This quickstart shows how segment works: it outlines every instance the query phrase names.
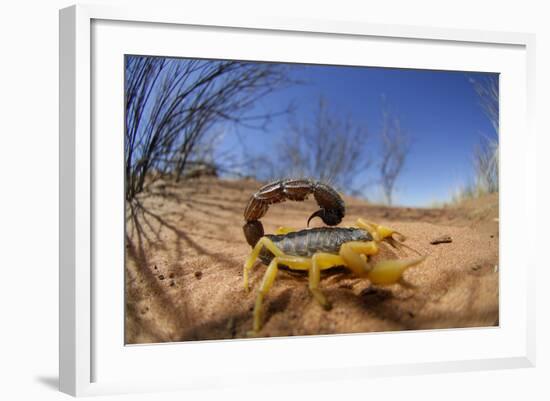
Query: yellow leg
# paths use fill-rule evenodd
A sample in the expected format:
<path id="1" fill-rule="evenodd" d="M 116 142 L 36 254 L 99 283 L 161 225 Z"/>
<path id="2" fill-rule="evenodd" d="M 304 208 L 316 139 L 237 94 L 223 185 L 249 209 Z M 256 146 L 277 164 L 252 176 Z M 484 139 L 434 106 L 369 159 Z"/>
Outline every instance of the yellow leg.
<path id="1" fill-rule="evenodd" d="M 295 232 L 296 230 L 295 228 L 282 226 L 275 231 L 275 234 L 279 235 L 283 234 L 287 234 L 291 232 Z"/>
<path id="2" fill-rule="evenodd" d="M 249 290 L 248 279 L 249 273 L 258 257 L 263 247 L 269 250 L 273 255 L 278 256 L 283 256 L 284 254 L 270 239 L 266 237 L 262 237 L 257 243 L 253 249 L 251 253 L 247 259 L 244 265 L 243 278 L 243 283 L 245 290 Z"/>
<path id="3" fill-rule="evenodd" d="M 314 297 L 323 308 L 328 310 L 332 307 L 318 287 L 320 282 L 320 271 L 336 266 L 342 266 L 346 264 L 344 260 L 338 255 L 318 252 L 312 256 L 312 260 L 311 267 L 309 271 L 309 287 L 310 291 Z"/>
<path id="4" fill-rule="evenodd" d="M 278 270 L 278 265 L 281 264 L 285 265 L 292 269 L 301 270 L 308 270 L 311 265 L 311 260 L 307 258 L 288 256 L 278 256 L 273 258 L 265 273 L 256 299 L 253 316 L 254 319 L 253 324 L 253 331 L 257 332 L 261 329 L 263 299 L 274 283 Z"/>

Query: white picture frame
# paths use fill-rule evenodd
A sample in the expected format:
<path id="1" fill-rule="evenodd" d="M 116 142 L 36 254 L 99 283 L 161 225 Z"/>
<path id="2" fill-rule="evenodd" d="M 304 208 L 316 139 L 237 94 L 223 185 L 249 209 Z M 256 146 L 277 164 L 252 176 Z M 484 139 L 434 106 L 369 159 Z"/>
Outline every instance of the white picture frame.
<path id="1" fill-rule="evenodd" d="M 79 5 L 60 10 L 60 390 L 73 395 L 87 395 L 244 385 L 251 377 L 258 383 L 268 383 L 275 377 L 277 382 L 366 377 L 535 366 L 533 251 L 525 251 L 532 247 L 521 235 L 524 231 L 509 229 L 524 224 L 534 232 L 535 188 L 535 137 L 532 126 L 534 106 L 534 35 L 526 34 L 370 24 L 366 22 L 303 20 L 254 16 L 243 17 L 194 14 L 152 7 L 115 8 L 96 5 Z M 351 64 L 365 62 L 346 48 L 346 43 L 372 43 L 373 54 L 379 54 L 368 64 L 406 68 L 468 69 L 501 73 L 504 79 L 501 94 L 502 181 L 501 200 L 501 319 L 497 328 L 426 331 L 422 332 L 227 341 L 125 347 L 120 333 L 123 326 L 120 282 L 123 268 L 119 259 L 113 258 L 113 277 L 97 273 L 96 268 L 105 264 L 121 244 L 118 231 L 108 232 L 105 222 L 117 226 L 123 219 L 123 203 L 110 205 L 104 201 L 122 188 L 123 182 L 116 173 L 104 179 L 106 171 L 117 171 L 117 157 L 121 157 L 122 137 L 110 142 L 94 137 L 94 131 L 105 122 L 116 124 L 119 98 L 110 96 L 119 90 L 122 71 L 111 68 L 121 62 L 120 54 L 145 52 L 180 57 L 173 35 L 188 35 L 190 30 L 201 37 L 203 56 L 219 47 L 217 57 L 230 57 L 238 46 L 231 43 L 258 35 L 272 46 L 261 46 L 263 52 L 258 59 L 273 58 L 282 61 L 295 61 L 299 48 L 286 42 L 339 40 L 342 53 L 311 55 L 309 61 L 326 62 L 339 57 Z M 453 54 L 463 52 L 466 59 L 462 64 L 453 61 Z M 402 61 L 409 48 L 415 48 L 414 60 Z M 326 350 L 322 361 L 315 356 L 316 346 Z M 385 47 L 399 49 L 403 53 L 375 49 L 382 42 Z M 393 354 L 376 353 L 386 345 L 392 346 Z M 287 48 L 288 56 L 276 55 L 276 47 Z M 368 357 L 360 353 L 366 340 L 369 344 Z M 240 359 L 239 366 L 232 366 L 222 361 Z M 519 249 L 529 258 L 516 262 Z M 111 243 L 112 251 L 106 251 L 101 243 Z M 289 365 L 288 354 L 300 358 Z M 436 51 L 449 57 L 430 57 Z M 194 364 L 182 363 L 181 354 Z M 259 357 L 269 364 L 256 364 Z M 428 343 L 432 350 L 420 350 Z M 155 365 L 155 372 L 146 369 Z M 106 76 L 103 69 L 114 74 Z M 136 369 L 140 365 L 143 376 Z"/>

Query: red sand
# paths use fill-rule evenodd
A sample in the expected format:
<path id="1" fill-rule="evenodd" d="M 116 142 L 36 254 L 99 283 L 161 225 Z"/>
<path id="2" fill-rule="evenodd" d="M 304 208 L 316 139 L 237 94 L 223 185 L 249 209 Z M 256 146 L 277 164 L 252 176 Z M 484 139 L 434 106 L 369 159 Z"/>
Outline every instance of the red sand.
<path id="1" fill-rule="evenodd" d="M 391 226 L 407 236 L 407 244 L 430 256 L 420 265 L 409 269 L 405 274 L 403 283 L 384 287 L 370 285 L 368 280 L 355 278 L 343 269 L 328 272 L 321 281 L 320 287 L 332 304 L 332 310 L 324 311 L 309 294 L 306 275 L 281 270 L 265 302 L 264 324 L 259 336 L 280 336 L 489 326 L 498 325 L 498 195 L 466 202 L 459 207 L 436 209 L 392 208 L 371 205 L 361 200 L 346 198 L 347 213 L 341 226 L 351 225 L 361 217 Z M 127 207 L 126 326 L 126 343 L 139 343 L 236 338 L 245 337 L 252 326 L 252 312 L 257 288 L 266 267 L 258 264 L 251 275 L 251 290 L 248 294 L 242 288 L 242 266 L 251 249 L 242 235 L 243 211 L 249 196 L 260 187 L 256 181 L 221 181 L 214 178 L 201 178 L 179 184 L 158 182 L 147 192 L 138 197 L 139 206 Z M 267 234 L 280 226 L 304 227 L 308 216 L 316 209 L 315 201 L 287 202 L 272 206 L 262 221 Z M 405 257 L 384 246 L 377 258 Z M 431 240 L 449 235 L 453 242 L 431 245 Z"/>

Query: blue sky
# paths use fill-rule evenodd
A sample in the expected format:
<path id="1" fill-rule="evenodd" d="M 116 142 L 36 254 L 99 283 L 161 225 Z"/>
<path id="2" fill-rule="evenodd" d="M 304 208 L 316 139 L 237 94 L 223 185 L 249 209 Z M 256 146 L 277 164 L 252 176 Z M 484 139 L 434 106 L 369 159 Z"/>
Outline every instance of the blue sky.
<path id="1" fill-rule="evenodd" d="M 412 145 L 403 170 L 396 184 L 394 204 L 410 206 L 428 206 L 433 203 L 448 201 L 455 190 L 471 181 L 473 176 L 472 157 L 474 148 L 483 136 L 495 136 L 490 122 L 481 108 L 478 97 L 468 78 L 479 79 L 488 74 L 482 73 L 334 66 L 296 65 L 291 70 L 291 77 L 304 82 L 270 94 L 257 103 L 252 113 L 282 110 L 291 102 L 295 105 L 295 118 L 300 121 L 311 121 L 320 96 L 324 97 L 332 111 L 348 116 L 357 124 L 366 125 L 371 139 L 371 156 L 376 159 L 378 144 L 376 138 L 381 128 L 383 102 L 399 119 L 402 127 L 411 139 Z M 237 130 L 242 143 L 233 135 L 226 135 L 221 144 L 222 150 L 253 153 L 257 155 L 268 154 L 288 130 L 288 116 L 273 119 L 264 132 L 243 127 L 232 127 Z M 376 179 L 376 169 L 365 170 L 363 194 L 371 199 L 381 199 L 380 189 L 372 182 Z"/>

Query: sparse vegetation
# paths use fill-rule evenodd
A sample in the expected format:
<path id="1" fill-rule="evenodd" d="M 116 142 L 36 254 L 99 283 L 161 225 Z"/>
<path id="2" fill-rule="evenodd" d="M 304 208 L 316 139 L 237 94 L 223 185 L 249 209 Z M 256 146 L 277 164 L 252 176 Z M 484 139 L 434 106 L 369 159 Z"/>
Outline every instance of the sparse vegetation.
<path id="1" fill-rule="evenodd" d="M 474 177 L 473 182 L 457 189 L 451 198 L 454 203 L 460 202 L 466 199 L 478 197 L 490 193 L 494 193 L 499 191 L 499 85 L 498 76 L 494 75 L 489 75 L 483 79 L 468 78 L 479 98 L 480 105 L 491 124 L 493 131 L 488 135 L 482 136 L 479 142 L 473 150 L 473 157 Z"/>
<path id="2" fill-rule="evenodd" d="M 145 182 L 152 174 L 172 176 L 177 181 L 186 174 L 190 165 L 193 169 L 198 163 L 213 163 L 211 155 L 217 124 L 224 123 L 261 127 L 272 115 L 250 115 L 251 106 L 261 98 L 276 89 L 287 80 L 284 66 L 275 64 L 191 59 L 184 60 L 142 56 L 129 56 L 126 60 L 125 74 L 126 94 L 125 104 L 126 112 L 125 154 L 126 198 L 130 200 L 144 189 Z"/>
<path id="3" fill-rule="evenodd" d="M 498 76 L 494 75 L 489 75 L 483 80 L 478 80 L 470 79 L 479 98 L 481 106 L 490 122 L 493 130 L 490 136 L 483 136 L 474 151 L 475 183 L 476 190 L 478 193 L 489 193 L 498 192 L 499 188 L 499 142 L 498 138 L 499 132 L 499 85 Z"/>
<path id="4" fill-rule="evenodd" d="M 401 127 L 400 119 L 384 105 L 383 110 L 383 123 L 380 135 L 381 141 L 381 153 L 379 167 L 379 177 L 384 197 L 384 202 L 388 205 L 392 205 L 396 181 L 402 171 L 405 161 L 410 149 L 410 139 Z"/>
<path id="5" fill-rule="evenodd" d="M 364 121 L 358 121 L 336 112 L 325 98 L 319 97 L 315 114 L 311 119 L 300 122 L 290 118 L 287 133 L 282 137 L 274 151 L 251 160 L 251 170 L 256 178 L 271 180 L 281 177 L 310 178 L 328 183 L 346 194 L 365 197 L 365 187 L 379 184 L 383 192 L 383 204 L 392 205 L 396 181 L 401 173 L 410 147 L 410 140 L 401 127 L 400 119 L 384 105 L 382 111 L 382 128 L 378 137 L 373 137 L 369 132 Z M 366 171 L 378 167 L 378 177 L 365 183 Z M 379 155 L 374 155 L 371 149 L 380 149 Z"/>
<path id="6" fill-rule="evenodd" d="M 267 178 L 272 179 L 283 177 L 306 177 L 329 183 L 339 189 L 349 193 L 353 188 L 355 179 L 371 166 L 371 159 L 368 153 L 369 136 L 365 125 L 354 122 L 350 117 L 340 115 L 332 111 L 326 99 L 320 97 L 316 112 L 312 120 L 300 122 L 290 118 L 288 132 L 279 143 L 271 162 L 275 166 L 271 168 L 273 176 Z M 265 164 L 266 159 L 260 161 Z"/>

